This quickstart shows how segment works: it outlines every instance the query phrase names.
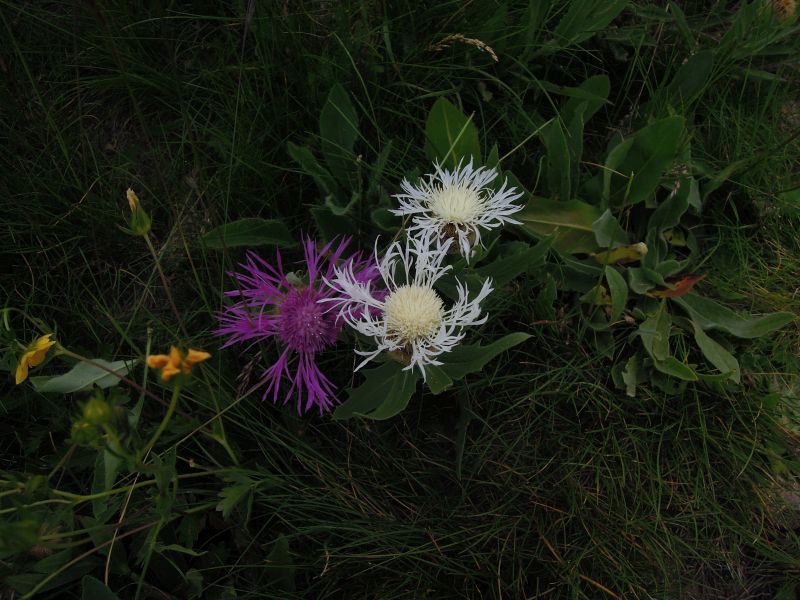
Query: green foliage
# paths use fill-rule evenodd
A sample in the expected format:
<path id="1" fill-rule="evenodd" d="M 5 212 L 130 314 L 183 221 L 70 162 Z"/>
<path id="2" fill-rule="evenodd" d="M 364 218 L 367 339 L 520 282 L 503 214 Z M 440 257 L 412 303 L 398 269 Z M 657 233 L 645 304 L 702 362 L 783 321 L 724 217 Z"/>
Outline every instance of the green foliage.
<path id="1" fill-rule="evenodd" d="M 0 370 L 10 375 L 0 393 L 0 596 L 6 597 L 365 598 L 471 597 L 792 598 L 798 591 L 796 502 L 798 406 L 797 284 L 798 258 L 796 97 L 797 19 L 778 19 L 767 2 L 598 2 L 545 0 L 522 3 L 311 3 L 302 10 L 260 3 L 196 4 L 190 14 L 156 3 L 110 2 L 64 10 L 56 3 L 7 3 L 0 14 L 3 49 L 2 184 Z M 420 377 L 392 360 L 358 372 L 348 341 L 318 359 L 348 410 L 385 419 L 304 416 L 260 398 L 259 377 L 279 351 L 271 344 L 218 351 L 214 315 L 242 249 L 263 244 L 284 246 L 291 262 L 301 236 L 352 234 L 365 251 L 400 234 L 403 220 L 388 213 L 401 180 L 429 171 L 432 157 L 451 165 L 469 157 L 498 169 L 526 194 L 523 225 L 488 233 L 470 265 L 453 258 L 453 277 L 474 285 L 491 276 L 496 289 L 485 305 L 490 318 L 463 347 L 473 354 Z M 41 393 L 28 383 L 12 386 L 21 347 L 44 331 L 55 331 L 65 346 L 124 365 L 173 343 L 211 350 L 215 361 L 191 376 L 160 433 L 173 391 L 137 365 L 125 374 L 135 385 Z M 73 366 L 56 358 L 39 365 L 30 381 L 56 381 Z M 142 194 L 147 218 L 134 223 L 122 192 L 130 186 Z M 154 249 L 120 231 L 122 223 L 148 232 Z M 471 39 L 435 46 L 450 31 Z"/>

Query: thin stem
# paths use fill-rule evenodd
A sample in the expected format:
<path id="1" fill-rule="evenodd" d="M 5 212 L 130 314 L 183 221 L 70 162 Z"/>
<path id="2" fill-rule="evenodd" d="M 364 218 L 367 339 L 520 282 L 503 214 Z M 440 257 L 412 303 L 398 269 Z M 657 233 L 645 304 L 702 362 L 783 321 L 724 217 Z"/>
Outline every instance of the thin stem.
<path id="1" fill-rule="evenodd" d="M 151 254 L 152 254 L 157 271 L 161 279 L 165 292 L 168 301 L 177 321 L 179 327 L 184 336 L 188 339 L 190 337 L 182 321 L 182 319 L 173 298 L 170 287 L 165 274 L 161 266 L 158 254 L 150 238 L 149 234 L 145 234 L 143 237 Z"/>
<path id="2" fill-rule="evenodd" d="M 164 431 L 176 409 L 181 389 L 180 383 L 176 383 L 172 395 L 167 411 L 162 421 L 151 439 L 140 452 L 139 456 L 144 457 L 146 456 Z"/>

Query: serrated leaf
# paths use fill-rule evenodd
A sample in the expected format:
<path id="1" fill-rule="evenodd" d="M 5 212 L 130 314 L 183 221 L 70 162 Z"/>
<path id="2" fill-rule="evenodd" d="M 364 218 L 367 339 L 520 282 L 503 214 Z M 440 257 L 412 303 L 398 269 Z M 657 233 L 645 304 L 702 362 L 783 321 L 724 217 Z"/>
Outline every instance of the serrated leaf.
<path id="1" fill-rule="evenodd" d="M 403 370 L 403 366 L 393 360 L 389 360 L 379 367 L 364 371 L 365 380 L 359 387 L 347 389 L 348 399 L 333 411 L 333 419 L 338 420 L 360 416 L 373 419 L 387 419 L 397 414 L 405 408 L 416 389 L 417 382 L 421 376 L 415 371 Z"/>
<path id="2" fill-rule="evenodd" d="M 476 164 L 481 164 L 481 156 L 478 130 L 474 123 L 446 98 L 441 97 L 434 103 L 426 123 L 426 156 L 431 160 L 438 160 L 441 165 L 453 168 L 463 159 L 466 163 L 471 159 Z"/>
<path id="3" fill-rule="evenodd" d="M 239 481 L 231 485 L 221 489 L 218 495 L 220 499 L 216 506 L 216 510 L 222 512 L 223 519 L 228 519 L 237 505 L 248 497 L 253 489 L 253 481 Z"/>
<path id="4" fill-rule="evenodd" d="M 426 384 L 429 390 L 435 395 L 436 395 L 447 389 L 452 385 L 453 381 L 439 366 L 434 365 L 426 366 Z"/>
<path id="5" fill-rule="evenodd" d="M 31 377 L 30 380 L 36 390 L 43 393 L 71 393 L 89 390 L 95 385 L 103 388 L 108 388 L 119 384 L 120 379 L 107 371 L 97 366 L 81 361 L 66 373 L 58 376 L 43 376 Z M 127 375 L 138 360 L 124 360 L 109 362 L 102 359 L 92 359 L 93 362 L 123 376 Z"/>
<path id="6" fill-rule="evenodd" d="M 235 247 L 251 247 L 265 245 L 276 245 L 282 247 L 293 246 L 295 242 L 285 224 L 281 221 L 256 218 L 244 218 L 218 227 L 205 234 L 202 238 L 203 244 L 208 248 L 218 250 Z"/>
<path id="7" fill-rule="evenodd" d="M 540 197 L 532 197 L 523 210 L 516 214 L 515 218 L 523 223 L 522 227 L 538 237 L 553 236 L 552 247 L 558 251 L 570 253 L 585 253 L 592 252 L 598 249 L 592 225 L 601 217 L 602 212 L 600 208 L 578 200 L 573 200 L 562 202 Z"/>
<path id="8" fill-rule="evenodd" d="M 671 300 L 687 311 L 692 320 L 704 330 L 711 330 L 715 329 L 726 332 L 737 337 L 747 339 L 757 338 L 776 330 L 796 319 L 796 315 L 788 312 L 781 312 L 771 313 L 755 317 L 744 316 L 736 313 L 732 310 L 710 299 L 691 293 Z"/>

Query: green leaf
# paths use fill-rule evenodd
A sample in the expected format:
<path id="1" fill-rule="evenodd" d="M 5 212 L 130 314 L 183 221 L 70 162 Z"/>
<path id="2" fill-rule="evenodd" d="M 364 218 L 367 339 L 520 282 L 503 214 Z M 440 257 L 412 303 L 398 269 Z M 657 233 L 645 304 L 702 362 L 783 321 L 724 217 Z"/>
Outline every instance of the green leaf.
<path id="1" fill-rule="evenodd" d="M 552 247 L 558 251 L 570 253 L 585 253 L 592 252 L 598 249 L 593 228 L 593 224 L 603 215 L 600 208 L 578 200 L 573 200 L 562 202 L 540 197 L 532 197 L 524 209 L 515 215 L 515 218 L 522 222 L 524 228 L 537 237 L 543 237 L 553 235 Z"/>
<path id="2" fill-rule="evenodd" d="M 626 387 L 626 394 L 631 397 L 635 397 L 636 388 L 641 378 L 640 375 L 639 355 L 633 355 L 628 360 L 622 373 L 622 379 Z"/>
<path id="3" fill-rule="evenodd" d="M 771 313 L 756 317 L 747 317 L 736 313 L 730 309 L 710 299 L 691 293 L 671 300 L 686 310 L 694 322 L 704 330 L 720 330 L 740 338 L 749 339 L 761 337 L 780 328 L 796 319 L 796 315 L 788 312 L 781 312 Z"/>
<path id="4" fill-rule="evenodd" d="M 119 384 L 120 379 L 100 367 L 81 361 L 66 373 L 58 376 L 45 376 L 31 377 L 30 380 L 36 390 L 43 393 L 72 393 L 91 389 L 95 385 L 105 389 Z M 138 360 L 122 360 L 111 362 L 100 359 L 92 359 L 92 361 L 123 376 L 127 375 Z"/>
<path id="5" fill-rule="evenodd" d="M 663 176 L 671 167 L 683 140 L 685 127 L 683 117 L 674 116 L 657 121 L 635 133 L 632 137 L 618 145 L 609 153 L 604 174 L 604 205 L 614 207 L 626 206 L 641 202 L 652 196 L 660 184 Z"/>
<path id="6" fill-rule="evenodd" d="M 426 384 L 432 394 L 436 395 L 447 389 L 452 385 L 453 381 L 444 371 L 441 367 L 434 365 L 430 365 L 425 367 L 426 373 Z"/>
<path id="7" fill-rule="evenodd" d="M 81 596 L 81 600 L 117 600 L 117 596 L 112 591 L 112 590 L 99 580 L 90 575 L 85 575 L 81 581 L 82 592 Z"/>
<path id="8" fill-rule="evenodd" d="M 336 83 L 330 91 L 326 102 L 321 110 L 320 119 L 321 149 L 328 167 L 334 175 L 340 175 L 351 171 L 355 163 L 355 156 L 353 150 L 355 142 L 358 137 L 358 118 L 348 94 L 340 84 Z"/>
<path id="9" fill-rule="evenodd" d="M 546 237 L 532 247 L 527 247 L 508 256 L 502 257 L 488 264 L 476 269 L 477 274 L 483 277 L 491 277 L 495 288 L 501 287 L 520 275 L 542 266 L 552 243 L 552 239 Z"/>
<path id="10" fill-rule="evenodd" d="M 267 556 L 266 567 L 273 575 L 274 581 L 277 587 L 285 591 L 291 592 L 295 591 L 295 566 L 290 551 L 288 538 L 281 534 L 277 538 L 269 555 Z"/>
<path id="11" fill-rule="evenodd" d="M 359 387 L 348 389 L 348 399 L 333 411 L 333 419 L 339 420 L 358 416 L 362 416 L 373 419 L 387 419 L 397 414 L 403 410 L 416 390 L 416 386 L 420 376 L 416 370 L 403 370 L 403 366 L 390 359 L 379 367 L 364 371 L 365 381 Z"/>
<path id="12" fill-rule="evenodd" d="M 699 376 L 687 365 L 679 361 L 674 356 L 670 356 L 662 361 L 654 360 L 653 363 L 656 369 L 662 373 L 686 381 L 697 381 Z"/>
<path id="13" fill-rule="evenodd" d="M 324 196 L 330 196 L 336 198 L 339 192 L 338 184 L 329 171 L 321 165 L 308 147 L 298 146 L 290 142 L 288 144 L 288 151 L 291 157 L 297 162 L 304 173 L 312 177 L 322 192 Z"/>
<path id="14" fill-rule="evenodd" d="M 291 246 L 295 243 L 289 231 L 283 222 L 276 220 L 269 220 L 258 218 L 246 218 L 231 222 L 211 230 L 202 237 L 202 241 L 207 248 L 218 250 L 235 247 L 250 247 L 264 245 L 276 245 L 282 247 Z"/>
<path id="15" fill-rule="evenodd" d="M 157 543 L 154 548 L 155 552 L 161 553 L 169 551 L 184 554 L 195 557 L 203 556 L 203 555 L 207 554 L 207 551 L 202 552 L 198 552 L 190 548 L 177 544 L 162 545 Z"/>
<path id="16" fill-rule="evenodd" d="M 358 232 L 353 219 L 346 215 L 338 215 L 333 212 L 329 206 L 313 206 L 310 211 L 316 225 L 324 240 L 328 241 L 338 236 L 353 235 Z"/>
<path id="17" fill-rule="evenodd" d="M 578 44 L 594 36 L 596 32 L 604 30 L 611 22 L 628 4 L 628 0 L 606 0 L 601 3 L 578 1 L 569 3 L 569 8 L 559 21 L 553 33 L 553 40 L 548 45 L 558 49 L 565 48 L 571 45 Z"/>
<path id="18" fill-rule="evenodd" d="M 580 113 L 582 122 L 588 121 L 607 101 L 610 90 L 610 78 L 605 75 L 595 75 L 587 79 L 575 88 L 568 88 L 569 91 L 561 92 L 571 96 L 560 113 L 564 122 L 570 125 L 575 117 Z M 580 110 L 580 105 L 585 105 L 584 109 Z"/>
<path id="19" fill-rule="evenodd" d="M 254 485 L 253 481 L 241 474 L 236 474 L 233 484 L 220 490 L 219 495 L 220 499 L 216 506 L 216 510 L 222 512 L 223 519 L 228 519 L 231 515 L 235 507 L 241 502 L 249 497 L 252 492 Z"/>
<path id="20" fill-rule="evenodd" d="M 713 67 L 714 50 L 706 49 L 693 54 L 678 70 L 667 89 L 674 102 L 686 105 L 690 103 L 707 88 L 710 82 L 710 78 Z"/>
<path id="21" fill-rule="evenodd" d="M 722 374 L 728 374 L 730 379 L 736 383 L 740 383 L 741 374 L 739 364 L 736 358 L 717 342 L 707 335 L 698 324 L 692 321 L 696 341 L 703 354 L 713 366 L 717 368 Z"/>
<path id="22" fill-rule="evenodd" d="M 611 297 L 611 320 L 613 321 L 617 319 L 624 309 L 627 302 L 628 292 L 628 287 L 622 275 L 614 268 L 610 266 L 605 269 L 605 275 Z"/>
<path id="23" fill-rule="evenodd" d="M 670 314 L 667 312 L 665 302 L 662 301 L 655 315 L 651 316 L 640 324 L 637 333 L 641 338 L 644 347 L 647 352 L 655 362 L 664 361 L 669 357 L 669 339 L 672 323 Z"/>
<path id="24" fill-rule="evenodd" d="M 440 97 L 433 106 L 426 123 L 426 156 L 431 160 L 438 160 L 441 165 L 453 168 L 463 159 L 466 163 L 471 159 L 477 164 L 481 164 L 481 156 L 478 130 L 474 123 L 446 98 Z"/>
<path id="25" fill-rule="evenodd" d="M 598 245 L 602 248 L 612 248 L 616 246 L 628 244 L 629 242 L 628 235 L 622 228 L 617 220 L 612 214 L 610 210 L 607 209 L 596 221 L 592 223 L 592 228 Z"/>
<path id="26" fill-rule="evenodd" d="M 453 380 L 459 380 L 468 374 L 480 371 L 484 368 L 486 364 L 501 353 L 525 341 L 531 337 L 528 333 L 520 332 L 508 334 L 487 346 L 483 346 L 479 343 L 470 345 L 464 344 L 457 347 L 452 351 L 441 356 L 440 360 L 444 363 L 439 367 Z"/>
<path id="27" fill-rule="evenodd" d="M 572 170 L 569 146 L 561 119 L 555 118 L 541 130 L 540 137 L 546 149 L 546 176 L 551 197 L 563 201 L 572 200 L 571 187 L 571 176 Z"/>

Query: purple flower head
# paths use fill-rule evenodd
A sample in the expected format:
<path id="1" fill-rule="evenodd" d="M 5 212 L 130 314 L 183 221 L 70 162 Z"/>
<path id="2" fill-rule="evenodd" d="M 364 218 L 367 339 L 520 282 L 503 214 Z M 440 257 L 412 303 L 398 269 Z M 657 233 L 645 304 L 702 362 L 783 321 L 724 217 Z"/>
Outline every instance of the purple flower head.
<path id="1" fill-rule="evenodd" d="M 306 275 L 285 272 L 280 251 L 276 251 L 275 267 L 253 252 L 248 252 L 246 262 L 240 265 L 245 272 L 231 273 L 239 289 L 225 292 L 226 296 L 239 299 L 218 315 L 220 325 L 215 334 L 229 337 L 222 348 L 238 343 L 248 342 L 252 345 L 271 337 L 278 338 L 282 347 L 281 355 L 262 375 L 262 381 L 267 384 L 263 398 L 271 394 L 273 402 L 277 402 L 281 379 L 285 378 L 292 384 L 284 399 L 284 404 L 295 395 L 299 414 L 306 412 L 313 406 L 317 406 L 321 414 L 331 409 L 336 399 L 333 385 L 315 363 L 316 354 L 334 345 L 344 322 L 326 299 L 334 297 L 337 291 L 326 285 L 323 280 L 332 278 L 336 267 L 352 269 L 363 283 L 370 282 L 378 276 L 378 271 L 373 262 L 357 253 L 343 257 L 350 238 L 344 238 L 337 243 L 329 242 L 318 250 L 313 240 L 307 239 L 304 243 L 304 260 L 299 262 Z"/>

